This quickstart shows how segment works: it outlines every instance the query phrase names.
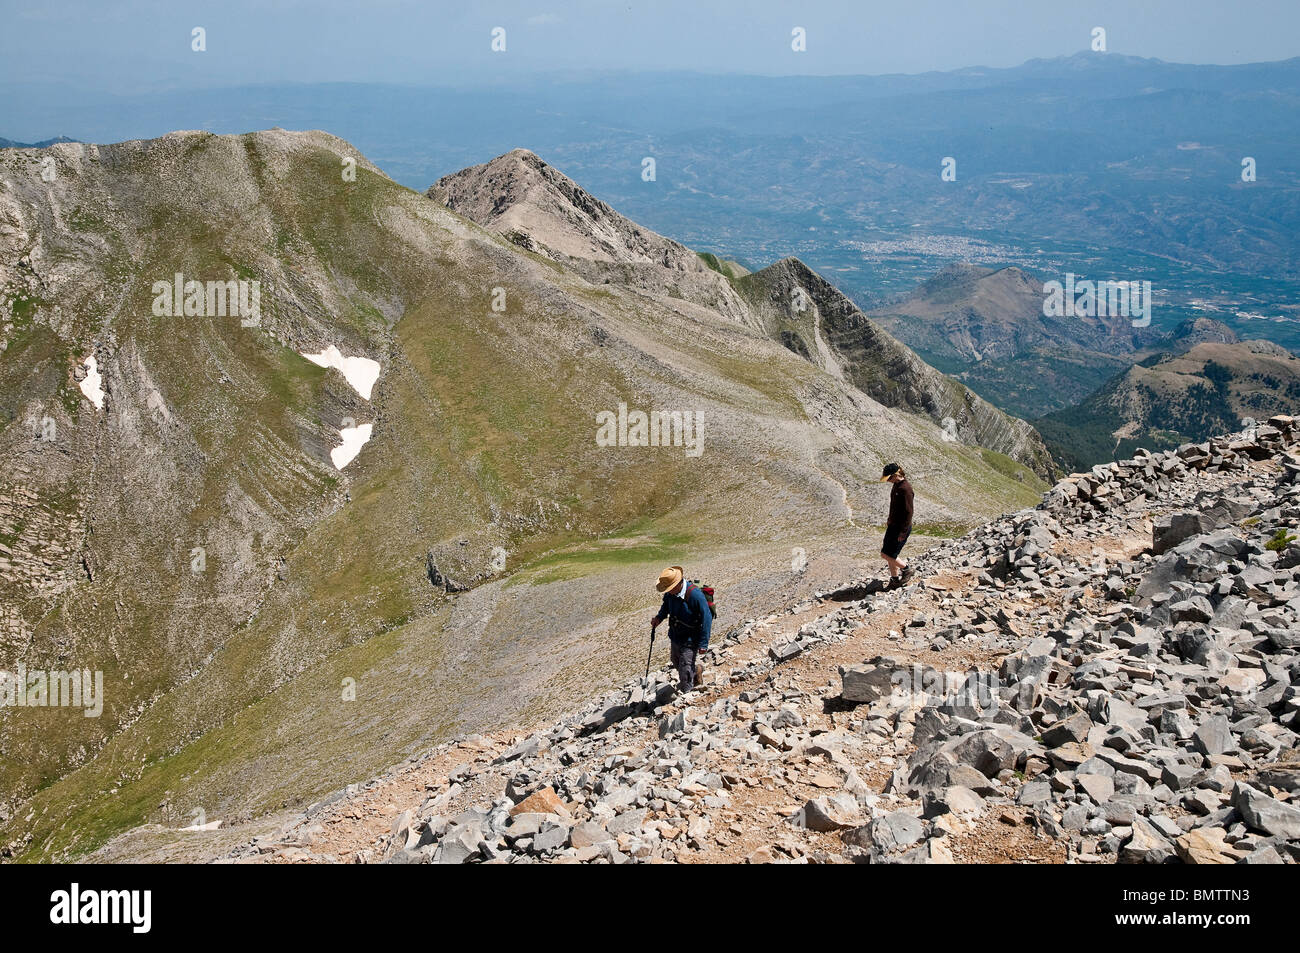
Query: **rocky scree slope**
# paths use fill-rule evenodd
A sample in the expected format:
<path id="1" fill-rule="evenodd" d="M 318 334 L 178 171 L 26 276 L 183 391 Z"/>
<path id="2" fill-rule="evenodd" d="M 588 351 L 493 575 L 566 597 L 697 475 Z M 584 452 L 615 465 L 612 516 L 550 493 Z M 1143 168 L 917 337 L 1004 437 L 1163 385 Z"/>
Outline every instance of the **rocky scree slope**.
<path id="1" fill-rule="evenodd" d="M 1257 430 L 1094 468 L 1058 482 L 1035 508 L 1003 517 L 914 559 L 920 580 L 900 590 L 882 592 L 878 580 L 860 580 L 788 610 L 719 631 L 703 688 L 680 698 L 662 670 L 611 693 L 535 732 L 464 737 L 425 753 L 364 784 L 352 785 L 267 833 L 222 854 L 225 862 L 528 863 L 697 861 L 931 863 L 1010 861 L 1097 863 L 1297 863 L 1300 850 L 1300 420 L 1279 415 Z"/>

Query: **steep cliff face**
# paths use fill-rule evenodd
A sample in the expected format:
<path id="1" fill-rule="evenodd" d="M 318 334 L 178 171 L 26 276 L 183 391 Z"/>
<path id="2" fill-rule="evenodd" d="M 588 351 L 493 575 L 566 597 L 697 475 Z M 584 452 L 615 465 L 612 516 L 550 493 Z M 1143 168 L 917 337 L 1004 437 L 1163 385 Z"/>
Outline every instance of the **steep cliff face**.
<path id="1" fill-rule="evenodd" d="M 1032 426 L 997 409 L 957 381 L 937 371 L 866 316 L 847 297 L 797 259 L 789 257 L 736 282 L 762 320 L 768 333 L 831 374 L 843 379 L 886 406 L 925 415 L 942 426 L 948 436 L 1004 454 L 1045 475 L 1050 471 L 1049 455 Z"/>

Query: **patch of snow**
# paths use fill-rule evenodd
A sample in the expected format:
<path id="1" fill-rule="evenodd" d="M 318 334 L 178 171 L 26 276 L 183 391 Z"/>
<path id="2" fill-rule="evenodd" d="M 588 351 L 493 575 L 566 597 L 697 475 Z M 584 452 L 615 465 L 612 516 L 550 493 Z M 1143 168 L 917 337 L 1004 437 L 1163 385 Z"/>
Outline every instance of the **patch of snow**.
<path id="1" fill-rule="evenodd" d="M 333 367 L 340 371 L 348 382 L 364 399 L 369 400 L 374 386 L 381 372 L 381 365 L 376 361 L 363 357 L 344 357 L 336 346 L 331 345 L 318 354 L 301 353 L 303 357 L 322 367 Z"/>
<path id="2" fill-rule="evenodd" d="M 338 470 L 344 469 L 358 454 L 371 437 L 373 425 L 368 423 L 341 429 L 339 433 L 344 443 L 331 451 L 331 459 Z"/>
<path id="3" fill-rule="evenodd" d="M 98 371 L 96 357 L 92 354 L 86 360 L 83 365 L 86 370 L 86 376 L 79 384 L 80 389 L 85 397 L 92 402 L 97 409 L 103 409 L 104 393 L 102 386 L 102 377 Z"/>
<path id="4" fill-rule="evenodd" d="M 221 819 L 216 821 L 209 822 L 202 824 L 197 824 L 181 828 L 182 832 L 214 831 L 219 829 L 222 823 Z"/>

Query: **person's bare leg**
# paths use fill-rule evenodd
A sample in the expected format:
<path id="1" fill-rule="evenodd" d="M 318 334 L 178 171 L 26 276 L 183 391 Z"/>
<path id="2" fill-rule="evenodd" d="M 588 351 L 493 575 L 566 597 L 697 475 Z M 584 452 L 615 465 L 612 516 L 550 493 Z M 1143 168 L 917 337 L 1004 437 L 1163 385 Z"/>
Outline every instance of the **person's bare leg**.
<path id="1" fill-rule="evenodd" d="M 891 577 L 898 577 L 901 573 L 904 566 L 897 560 L 889 556 L 882 552 L 880 557 L 887 563 Z"/>

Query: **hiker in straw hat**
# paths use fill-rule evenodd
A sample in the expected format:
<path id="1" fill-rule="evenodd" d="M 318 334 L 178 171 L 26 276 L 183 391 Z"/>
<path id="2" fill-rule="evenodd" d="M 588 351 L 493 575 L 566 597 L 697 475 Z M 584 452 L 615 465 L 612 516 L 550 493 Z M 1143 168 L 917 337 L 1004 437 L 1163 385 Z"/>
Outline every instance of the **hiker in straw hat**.
<path id="1" fill-rule="evenodd" d="M 680 690 L 684 693 L 692 690 L 697 682 L 697 659 L 708 647 L 713 617 L 705 593 L 686 578 L 682 566 L 669 566 L 660 574 L 656 587 L 664 598 L 659 612 L 652 620 L 652 640 L 654 630 L 664 619 L 668 619 L 672 664 L 678 673 Z"/>

